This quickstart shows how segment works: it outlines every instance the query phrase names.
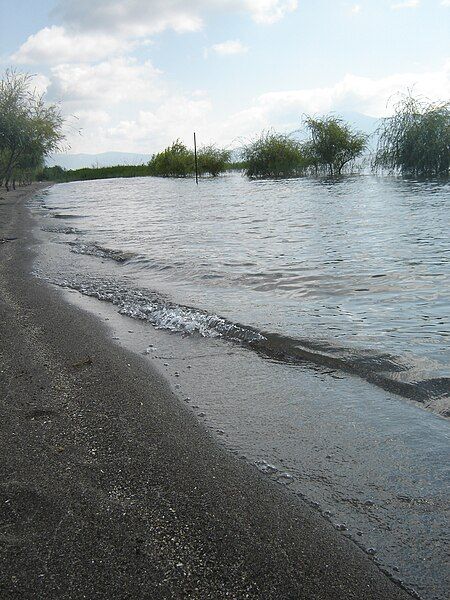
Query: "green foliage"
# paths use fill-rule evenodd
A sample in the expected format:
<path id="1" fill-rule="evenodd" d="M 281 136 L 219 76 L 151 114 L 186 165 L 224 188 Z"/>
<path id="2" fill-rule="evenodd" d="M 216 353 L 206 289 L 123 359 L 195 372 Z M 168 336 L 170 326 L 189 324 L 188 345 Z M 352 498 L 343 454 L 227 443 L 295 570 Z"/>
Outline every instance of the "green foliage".
<path id="1" fill-rule="evenodd" d="M 308 163 L 313 166 L 316 172 L 328 172 L 331 176 L 342 173 L 343 168 L 363 153 L 367 143 L 367 136 L 359 132 L 354 132 L 342 119 L 332 116 L 321 118 L 306 117 L 305 121 L 312 139 L 303 146 L 305 157 Z"/>
<path id="2" fill-rule="evenodd" d="M 66 181 L 66 176 L 69 172 L 57 165 L 52 167 L 44 167 L 37 175 L 38 181 L 48 181 L 59 182 Z"/>
<path id="3" fill-rule="evenodd" d="M 226 164 L 225 170 L 226 168 L 226 171 L 246 171 L 248 167 L 248 165 L 246 161 L 235 161 L 231 162 L 231 161 Z"/>
<path id="4" fill-rule="evenodd" d="M 375 169 L 386 169 L 391 172 L 398 172 L 403 174 L 424 177 L 448 175 L 450 166 L 450 102 L 432 103 L 420 100 L 408 93 L 396 104 L 394 115 L 384 119 L 378 131 L 379 139 L 374 164 Z"/>
<path id="5" fill-rule="evenodd" d="M 246 167 L 246 175 L 253 178 L 276 178 L 297 176 L 303 174 L 307 164 L 302 149 L 301 144 L 285 135 L 272 132 L 263 132 L 259 137 L 244 148 L 243 156 Z"/>
<path id="6" fill-rule="evenodd" d="M 153 156 L 149 164 L 150 175 L 166 177 L 181 177 L 192 176 L 195 172 L 195 158 L 193 150 L 189 149 L 177 139 L 173 144 L 163 151 Z M 213 145 L 201 148 L 198 152 L 198 169 L 200 175 L 209 174 L 215 177 L 226 171 L 230 158 L 230 153 Z"/>
<path id="7" fill-rule="evenodd" d="M 220 149 L 213 145 L 209 145 L 200 149 L 198 153 L 198 166 L 199 174 L 209 174 L 214 177 L 226 171 L 230 160 L 230 152 L 226 150 Z"/>
<path id="8" fill-rule="evenodd" d="M 84 168 L 73 170 L 66 170 L 59 166 L 45 167 L 38 175 L 38 180 L 44 181 L 65 182 L 87 180 L 132 177 L 141 177 L 150 175 L 150 171 L 148 165 L 119 165 L 107 167 Z"/>
<path id="9" fill-rule="evenodd" d="M 44 181 L 67 182 L 71 181 L 129 177 L 159 176 L 170 177 L 184 177 L 195 173 L 194 160 L 194 154 L 178 141 L 164 151 L 154 156 L 148 165 L 121 165 L 106 167 L 83 168 L 74 170 L 66 170 L 59 166 L 47 167 L 41 169 L 38 175 L 38 179 Z M 210 146 L 200 150 L 198 155 L 199 173 L 216 176 L 225 171 L 229 162 L 229 152 Z"/>
<path id="10" fill-rule="evenodd" d="M 63 119 L 59 109 L 56 105 L 46 104 L 42 95 L 37 94 L 32 87 L 32 78 L 28 75 L 19 73 L 13 70 L 7 70 L 0 81 L 0 181 L 4 181 L 8 190 L 10 181 L 28 181 L 38 169 L 42 168 L 44 157 L 59 148 L 64 137 L 62 133 Z"/>
<path id="11" fill-rule="evenodd" d="M 151 175 L 166 177 L 184 177 L 191 175 L 195 172 L 195 166 L 194 153 L 177 139 L 172 145 L 161 152 L 153 156 L 149 163 L 149 169 Z"/>

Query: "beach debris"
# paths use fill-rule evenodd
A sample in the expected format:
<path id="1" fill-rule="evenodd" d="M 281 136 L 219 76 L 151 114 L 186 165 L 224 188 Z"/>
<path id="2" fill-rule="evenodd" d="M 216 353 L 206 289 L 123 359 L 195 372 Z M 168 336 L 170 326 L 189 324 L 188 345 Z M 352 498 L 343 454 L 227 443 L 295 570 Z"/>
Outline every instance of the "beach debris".
<path id="1" fill-rule="evenodd" d="M 88 355 L 87 357 L 71 365 L 75 368 L 79 368 L 84 366 L 91 365 L 93 362 L 92 358 Z"/>
<path id="2" fill-rule="evenodd" d="M 262 461 L 257 461 L 255 464 L 256 466 L 261 472 L 271 474 L 277 472 L 278 472 L 278 468 L 264 460 L 260 460 Z"/>
<path id="3" fill-rule="evenodd" d="M 285 485 L 289 484 L 293 482 L 293 477 L 290 473 L 284 472 L 277 477 L 278 484 L 279 483 Z"/>
<path id="4" fill-rule="evenodd" d="M 0 244 L 1 244 L 17 240 L 19 238 L 15 237 L 7 237 L 5 238 L 0 238 Z"/>

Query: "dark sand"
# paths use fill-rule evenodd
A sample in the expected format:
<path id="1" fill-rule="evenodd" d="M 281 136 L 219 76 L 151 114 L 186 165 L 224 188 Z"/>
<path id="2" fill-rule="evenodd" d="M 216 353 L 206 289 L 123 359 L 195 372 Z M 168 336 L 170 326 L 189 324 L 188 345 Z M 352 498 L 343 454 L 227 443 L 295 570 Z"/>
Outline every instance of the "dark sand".
<path id="1" fill-rule="evenodd" d="M 33 244 L 31 218 L 23 203 L 33 189 L 0 194 L 0 286 L 0 599 L 102 599 L 217 598 L 393 600 L 411 597 L 382 573 L 368 556 L 316 512 L 217 445 L 143 358 L 131 354 L 112 343 L 105 328 L 93 317 L 64 302 L 61 293 L 30 275 Z"/>

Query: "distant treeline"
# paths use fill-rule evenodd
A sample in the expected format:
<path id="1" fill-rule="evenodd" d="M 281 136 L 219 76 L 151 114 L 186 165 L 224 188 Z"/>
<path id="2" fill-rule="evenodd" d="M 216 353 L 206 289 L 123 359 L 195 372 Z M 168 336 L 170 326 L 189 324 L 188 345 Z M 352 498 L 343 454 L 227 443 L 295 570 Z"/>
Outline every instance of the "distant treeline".
<path id="1" fill-rule="evenodd" d="M 68 182 L 73 181 L 124 177 L 122 178 L 149 176 L 150 174 L 148 165 L 116 165 L 118 166 L 82 168 L 74 170 L 66 170 L 59 166 L 45 167 L 38 175 L 38 180 L 43 181 Z"/>
<path id="2" fill-rule="evenodd" d="M 309 135 L 306 141 L 301 142 L 287 135 L 270 131 L 262 133 L 242 148 L 242 162 L 232 162 L 230 151 L 211 145 L 198 150 L 198 171 L 200 176 L 216 176 L 233 169 L 243 170 L 249 178 L 274 178 L 323 175 L 334 176 L 354 171 L 355 165 L 367 148 L 368 136 L 354 129 L 335 114 L 320 118 L 305 117 L 304 124 Z M 408 94 L 399 101 L 392 117 L 383 119 L 377 133 L 377 149 L 370 162 L 372 170 L 422 177 L 448 176 L 450 164 L 450 103 L 429 103 L 417 99 Z M 64 170 L 60 167 L 45 168 L 40 175 L 41 179 L 65 181 L 119 177 L 155 176 L 166 177 L 189 177 L 195 174 L 195 152 L 178 140 L 164 150 L 154 155 L 147 165 L 123 166 L 70 170 Z"/>
<path id="3" fill-rule="evenodd" d="M 42 181 L 65 182 L 88 180 L 115 178 L 126 178 L 152 176 L 163 176 L 180 177 L 191 176 L 195 173 L 191 169 L 184 174 L 157 175 L 152 167 L 148 164 L 140 165 L 121 165 L 105 167 L 97 167 L 97 166 L 82 168 L 74 170 L 65 169 L 59 166 L 45 167 L 37 174 L 37 180 Z M 219 172 L 238 170 L 245 170 L 245 163 L 241 162 L 234 162 L 228 161 L 225 166 L 225 170 Z M 201 174 L 205 174 L 204 170 Z"/>

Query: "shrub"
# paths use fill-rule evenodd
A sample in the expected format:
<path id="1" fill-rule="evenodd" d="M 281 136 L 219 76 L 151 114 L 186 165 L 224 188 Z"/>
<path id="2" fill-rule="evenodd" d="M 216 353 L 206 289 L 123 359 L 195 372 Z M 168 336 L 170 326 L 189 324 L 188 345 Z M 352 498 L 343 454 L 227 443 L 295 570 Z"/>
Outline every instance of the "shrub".
<path id="1" fill-rule="evenodd" d="M 448 175 L 450 166 L 450 102 L 432 103 L 414 98 L 409 92 L 395 106 L 394 116 L 383 119 L 378 131 L 379 139 L 374 164 L 374 169 L 386 169 L 391 172 L 398 172 L 403 174 L 426 177 Z"/>
<path id="2" fill-rule="evenodd" d="M 258 138 L 246 146 L 243 151 L 243 156 L 246 167 L 246 175 L 253 178 L 276 178 L 297 176 L 303 174 L 304 170 L 307 165 L 302 151 L 301 144 L 285 135 L 272 132 L 263 132 Z"/>
<path id="3" fill-rule="evenodd" d="M 166 177 L 185 177 L 195 172 L 195 166 L 194 153 L 177 139 L 172 145 L 161 152 L 153 156 L 149 163 L 149 170 L 151 175 Z"/>
<path id="4" fill-rule="evenodd" d="M 230 152 L 226 150 L 220 149 L 213 145 L 209 145 L 200 149 L 198 153 L 198 170 L 201 175 L 206 173 L 215 177 L 226 171 L 230 162 Z"/>

